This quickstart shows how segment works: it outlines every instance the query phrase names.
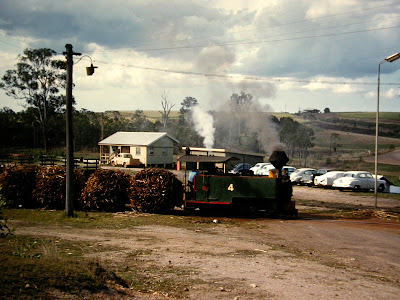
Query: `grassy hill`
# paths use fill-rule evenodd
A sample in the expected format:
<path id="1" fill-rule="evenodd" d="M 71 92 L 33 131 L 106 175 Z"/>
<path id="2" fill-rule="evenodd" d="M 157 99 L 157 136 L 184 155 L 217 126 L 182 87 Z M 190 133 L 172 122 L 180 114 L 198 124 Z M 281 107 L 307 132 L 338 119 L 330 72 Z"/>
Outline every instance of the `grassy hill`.
<path id="1" fill-rule="evenodd" d="M 161 115 L 160 111 L 152 110 L 144 110 L 143 112 L 147 119 L 153 122 L 158 121 L 156 120 L 161 121 Z M 134 110 L 125 110 L 121 111 L 117 111 L 120 115 L 121 116 L 127 118 L 131 118 L 135 112 Z M 169 117 L 171 120 L 175 120 L 179 118 L 179 111 L 171 111 Z M 114 116 L 116 112 L 115 111 L 106 111 L 104 114 L 109 117 L 113 117 Z"/>

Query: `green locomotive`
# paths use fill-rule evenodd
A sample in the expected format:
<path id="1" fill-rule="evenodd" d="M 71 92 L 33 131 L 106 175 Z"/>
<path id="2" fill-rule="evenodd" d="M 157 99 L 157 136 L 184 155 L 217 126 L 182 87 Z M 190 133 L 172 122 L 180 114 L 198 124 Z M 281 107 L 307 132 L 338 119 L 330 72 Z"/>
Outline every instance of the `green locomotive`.
<path id="1" fill-rule="evenodd" d="M 216 210 L 236 211 L 241 213 L 251 211 L 258 211 L 265 212 L 269 214 L 281 214 L 297 216 L 297 210 L 295 207 L 295 202 L 291 200 L 292 194 L 292 185 L 288 176 L 281 174 L 282 167 L 287 163 L 288 159 L 286 155 L 283 151 L 274 151 L 269 160 L 275 167 L 278 171 L 268 176 L 236 175 L 211 173 L 209 174 L 201 174 L 194 177 L 193 186 L 185 195 L 184 204 L 185 209 Z M 183 161 L 191 161 L 190 157 L 185 157 Z M 195 160 L 199 161 L 199 157 L 192 157 L 192 161 Z M 206 159 L 202 159 L 202 163 L 206 163 Z M 216 161 L 216 158 L 209 159 Z"/>

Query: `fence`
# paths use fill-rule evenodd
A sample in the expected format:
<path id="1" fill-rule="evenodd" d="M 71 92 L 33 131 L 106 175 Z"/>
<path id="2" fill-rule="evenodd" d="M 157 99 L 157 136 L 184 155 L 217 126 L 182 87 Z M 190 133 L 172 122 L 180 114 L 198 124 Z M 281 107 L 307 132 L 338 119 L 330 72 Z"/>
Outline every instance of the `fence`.
<path id="1" fill-rule="evenodd" d="M 43 155 L 39 157 L 39 161 L 35 161 L 33 155 L 23 155 L 15 154 L 7 157 L 0 158 L 0 167 L 3 168 L 14 165 L 38 164 L 42 166 L 53 166 L 57 165 L 66 166 L 66 157 L 57 157 L 49 155 Z M 99 167 L 100 163 L 100 159 L 94 159 L 74 158 L 74 168 L 81 168 L 87 170 L 95 170 Z"/>

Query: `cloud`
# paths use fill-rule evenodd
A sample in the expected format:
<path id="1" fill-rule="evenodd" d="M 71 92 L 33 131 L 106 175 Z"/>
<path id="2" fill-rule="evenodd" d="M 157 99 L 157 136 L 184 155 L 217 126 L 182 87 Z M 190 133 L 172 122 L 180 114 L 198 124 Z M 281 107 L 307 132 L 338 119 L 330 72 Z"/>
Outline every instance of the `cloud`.
<path id="1" fill-rule="evenodd" d="M 84 67 L 91 61 L 86 58 L 74 67 L 76 86 L 74 90 L 81 103 L 91 103 L 88 109 L 120 106 L 144 109 L 157 108 L 162 90 L 167 90 L 178 104 L 187 96 L 196 97 L 204 108 L 212 108 L 216 101 L 221 104 L 233 94 L 243 90 L 266 104 L 277 106 L 290 101 L 296 107 L 300 106 L 304 97 L 316 103 L 329 92 L 330 101 L 334 102 L 333 96 L 345 105 L 344 96 L 354 97 L 361 102 L 374 88 L 359 83 L 375 81 L 379 62 L 384 58 L 398 51 L 400 36 L 396 34 L 398 29 L 383 29 L 392 26 L 400 26 L 400 8 L 398 4 L 368 0 L 353 0 L 323 1 L 312 0 L 238 1 L 218 0 L 213 2 L 177 0 L 173 1 L 154 0 L 122 1 L 97 0 L 79 1 L 28 0 L 24 1 L 2 0 L 0 4 L 0 31 L 2 35 L 0 46 L 0 74 L 15 65 L 15 57 L 27 47 L 34 48 L 49 47 L 62 54 L 66 43 L 73 44 L 74 50 L 90 56 L 98 67 L 93 78 L 86 78 Z M 399 62 L 382 65 L 382 80 L 386 82 L 399 82 Z M 201 76 L 201 73 L 217 73 L 222 77 Z M 0 94 L 0 105 L 10 100 Z M 327 84 L 326 81 L 349 83 Z M 178 71 L 197 73 L 184 75 Z"/>

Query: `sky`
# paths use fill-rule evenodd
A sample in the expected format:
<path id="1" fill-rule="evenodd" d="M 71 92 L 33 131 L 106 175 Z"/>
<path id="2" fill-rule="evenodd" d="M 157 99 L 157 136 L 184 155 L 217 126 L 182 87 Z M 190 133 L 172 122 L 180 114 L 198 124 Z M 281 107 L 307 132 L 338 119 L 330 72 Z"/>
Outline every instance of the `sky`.
<path id="1" fill-rule="evenodd" d="M 380 111 L 400 111 L 400 60 L 389 63 L 384 58 L 400 51 L 400 1 L 346 0 L 261 0 L 257 1 L 225 0 L 204 1 L 176 0 L 137 0 L 133 1 L 113 0 L 70 0 L 66 1 L 46 0 L 0 0 L 0 77 L 9 69 L 14 69 L 18 55 L 23 53 L 24 49 L 51 48 L 59 54 L 58 58 L 62 59 L 66 44 L 73 44 L 73 51 L 82 53 L 82 57 L 74 57 L 74 93 L 76 108 L 99 112 L 110 110 L 162 110 L 162 94 L 178 111 L 185 97 L 195 97 L 204 110 L 223 108 L 233 93 L 245 92 L 252 95 L 264 110 L 276 112 L 295 112 L 306 109 L 329 109 L 333 112 L 348 111 L 376 111 L 378 67 L 382 61 L 380 76 Z M 24 102 L 7 96 L 4 91 L 0 89 L 0 108 L 7 107 L 17 111 L 24 110 Z M 86 76 L 86 68 L 92 62 L 97 68 L 92 76 Z"/>

